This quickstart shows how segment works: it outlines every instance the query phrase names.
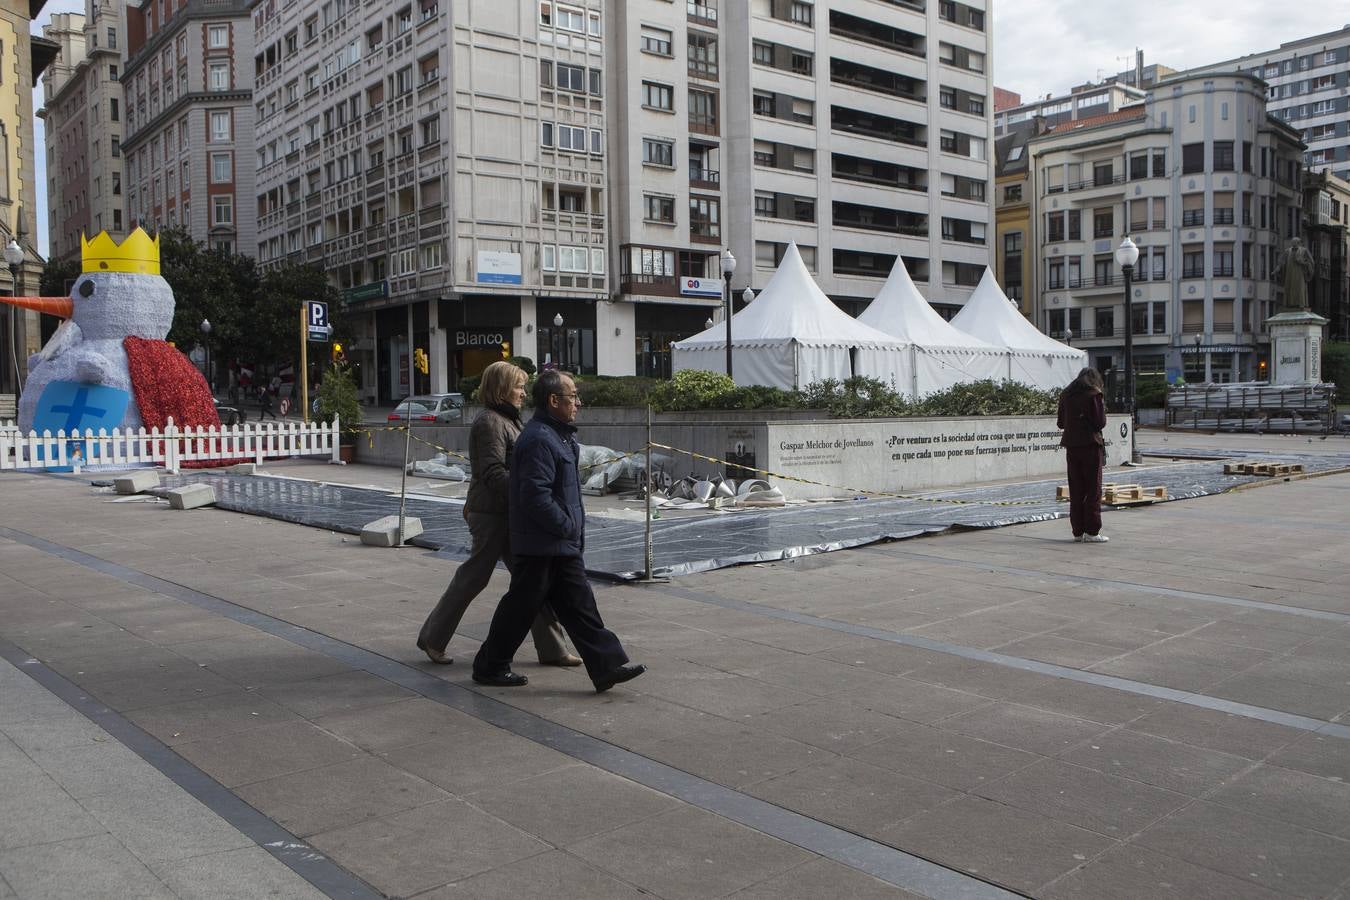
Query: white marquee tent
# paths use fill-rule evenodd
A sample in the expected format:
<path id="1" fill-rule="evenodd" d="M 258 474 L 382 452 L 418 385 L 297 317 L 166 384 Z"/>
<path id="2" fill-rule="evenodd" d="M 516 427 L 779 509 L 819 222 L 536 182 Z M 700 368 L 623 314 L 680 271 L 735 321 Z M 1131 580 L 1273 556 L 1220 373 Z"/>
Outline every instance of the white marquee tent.
<path id="1" fill-rule="evenodd" d="M 907 349 L 902 341 L 857 321 L 832 303 L 813 281 L 794 243 L 789 246 L 775 274 L 751 304 L 732 317 L 733 374 L 737 385 L 766 385 L 788 389 L 799 388 L 827 378 L 841 380 L 860 374 L 901 386 L 909 376 Z M 726 327 L 724 322 L 672 345 L 672 366 L 675 371 L 690 369 L 725 372 Z"/>
<path id="2" fill-rule="evenodd" d="M 1058 390 L 1066 386 L 1088 362 L 1086 353 L 1050 338 L 1035 328 L 1001 291 L 990 269 L 986 269 L 981 281 L 963 308 L 951 321 L 952 326 L 983 341 L 1008 350 L 1008 368 L 1005 377 L 1043 390 Z"/>
<path id="3" fill-rule="evenodd" d="M 1001 381 L 1008 377 L 1008 351 L 955 328 L 940 316 L 918 291 L 905 267 L 902 257 L 897 256 L 892 272 L 876 297 L 857 320 L 902 340 L 907 346 L 909 381 L 896 387 L 899 391 L 913 398 L 919 398 L 961 384 L 986 379 Z"/>

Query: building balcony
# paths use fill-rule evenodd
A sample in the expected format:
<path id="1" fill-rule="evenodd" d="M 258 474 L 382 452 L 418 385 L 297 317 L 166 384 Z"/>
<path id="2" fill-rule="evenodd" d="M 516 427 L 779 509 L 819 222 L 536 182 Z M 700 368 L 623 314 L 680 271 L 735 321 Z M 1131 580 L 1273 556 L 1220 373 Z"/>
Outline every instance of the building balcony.
<path id="1" fill-rule="evenodd" d="M 665 296 L 673 297 L 679 295 L 679 277 L 674 275 L 651 275 L 627 273 L 620 276 L 620 292 L 626 294 Z"/>
<path id="2" fill-rule="evenodd" d="M 689 181 L 690 187 L 717 190 L 720 186 L 720 171 L 691 167 L 689 171 Z"/>

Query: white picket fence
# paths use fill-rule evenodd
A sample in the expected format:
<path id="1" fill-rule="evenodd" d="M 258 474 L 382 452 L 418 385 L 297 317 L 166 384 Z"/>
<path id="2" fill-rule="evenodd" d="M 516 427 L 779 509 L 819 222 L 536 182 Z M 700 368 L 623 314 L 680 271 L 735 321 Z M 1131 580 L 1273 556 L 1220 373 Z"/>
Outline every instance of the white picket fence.
<path id="1" fill-rule="evenodd" d="M 266 459 L 302 456 L 328 456 L 331 462 L 340 461 L 339 421 L 336 417 L 331 424 L 289 422 L 253 423 L 218 428 L 177 428 L 171 418 L 164 429 L 139 429 L 124 433 L 118 429 L 67 435 L 64 431 L 22 434 L 11 424 L 0 424 L 0 470 L 35 470 L 95 465 L 111 467 L 161 466 L 171 473 L 178 473 L 183 462 L 202 460 L 240 460 L 261 463 Z"/>

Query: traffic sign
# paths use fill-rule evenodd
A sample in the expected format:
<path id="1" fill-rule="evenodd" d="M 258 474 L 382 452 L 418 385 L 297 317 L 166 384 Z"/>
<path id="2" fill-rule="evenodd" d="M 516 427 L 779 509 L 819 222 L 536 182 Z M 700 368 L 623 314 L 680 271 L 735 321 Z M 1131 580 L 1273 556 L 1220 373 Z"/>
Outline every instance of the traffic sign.
<path id="1" fill-rule="evenodd" d="M 306 315 L 307 336 L 309 341 L 320 342 L 327 342 L 332 330 L 328 320 L 328 306 L 326 302 L 316 301 L 305 301 Z"/>

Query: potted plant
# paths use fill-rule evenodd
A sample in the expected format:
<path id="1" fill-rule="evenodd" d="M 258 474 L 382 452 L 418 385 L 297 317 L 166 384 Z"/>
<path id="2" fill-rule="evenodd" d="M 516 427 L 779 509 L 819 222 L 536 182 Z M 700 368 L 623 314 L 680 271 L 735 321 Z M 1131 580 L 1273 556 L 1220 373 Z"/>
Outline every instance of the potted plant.
<path id="1" fill-rule="evenodd" d="M 340 457 L 343 462 L 352 462 L 356 438 L 360 430 L 362 417 L 356 386 L 349 365 L 338 363 L 329 368 L 324 375 L 319 387 L 317 403 L 316 420 L 326 424 L 331 423 L 336 416 L 340 422 Z"/>

